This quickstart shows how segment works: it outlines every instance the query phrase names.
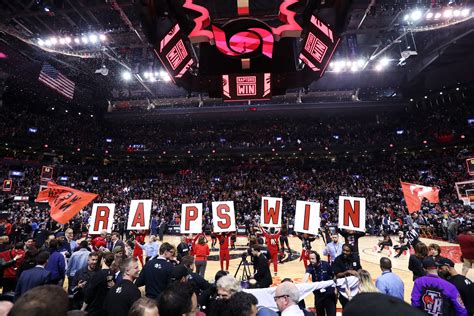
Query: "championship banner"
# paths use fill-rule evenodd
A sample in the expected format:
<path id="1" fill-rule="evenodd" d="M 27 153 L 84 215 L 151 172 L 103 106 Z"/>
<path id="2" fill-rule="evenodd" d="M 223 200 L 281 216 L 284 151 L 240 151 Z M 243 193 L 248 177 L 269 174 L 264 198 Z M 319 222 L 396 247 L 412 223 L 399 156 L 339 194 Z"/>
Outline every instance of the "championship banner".
<path id="1" fill-rule="evenodd" d="M 366 199 L 364 198 L 351 197 L 343 196 L 339 196 L 339 218 L 338 227 L 343 229 L 359 231 L 365 232 L 366 212 Z"/>
<path id="2" fill-rule="evenodd" d="M 5 179 L 3 182 L 3 189 L 2 187 L 3 192 L 10 192 L 12 191 L 12 187 L 13 183 L 12 179 Z"/>
<path id="3" fill-rule="evenodd" d="M 407 207 L 410 214 L 421 209 L 422 201 L 425 197 L 430 203 L 439 203 L 439 188 L 433 187 L 424 186 L 416 184 L 401 182 L 401 185 Z"/>
<path id="4" fill-rule="evenodd" d="M 295 220 L 294 231 L 298 232 L 307 233 L 313 235 L 317 235 L 319 231 L 320 225 L 320 203 L 314 202 L 310 202 L 297 200 L 296 203 Z"/>
<path id="5" fill-rule="evenodd" d="M 39 192 L 35 202 L 48 202 L 51 207 L 50 214 L 54 220 L 61 224 L 65 224 L 79 212 L 83 208 L 98 196 L 97 194 L 89 193 L 63 186 L 58 185 L 52 182 L 48 182 L 46 189 Z"/>
<path id="6" fill-rule="evenodd" d="M 96 235 L 101 234 L 104 229 L 107 233 L 111 233 L 114 219 L 115 204 L 111 203 L 95 203 L 93 205 L 90 224 L 89 231 L 89 235 Z"/>
<path id="7" fill-rule="evenodd" d="M 281 220 L 282 222 L 282 198 L 268 197 L 262 197 L 261 212 L 260 225 L 263 227 L 281 227 L 282 225 Z"/>
<path id="8" fill-rule="evenodd" d="M 181 217 L 180 230 L 182 234 L 190 234 L 188 233 L 197 234 L 202 233 L 202 223 L 203 207 L 202 203 L 195 203 L 193 204 L 182 204 L 181 211 Z"/>
<path id="9" fill-rule="evenodd" d="M 148 230 L 149 228 L 151 217 L 152 200 L 132 200 L 130 206 L 127 226 L 127 230 Z"/>
<path id="10" fill-rule="evenodd" d="M 213 229 L 213 232 L 218 233 L 228 232 L 232 232 L 236 231 L 236 221 L 235 216 L 234 201 L 220 201 L 218 202 L 212 202 Z"/>

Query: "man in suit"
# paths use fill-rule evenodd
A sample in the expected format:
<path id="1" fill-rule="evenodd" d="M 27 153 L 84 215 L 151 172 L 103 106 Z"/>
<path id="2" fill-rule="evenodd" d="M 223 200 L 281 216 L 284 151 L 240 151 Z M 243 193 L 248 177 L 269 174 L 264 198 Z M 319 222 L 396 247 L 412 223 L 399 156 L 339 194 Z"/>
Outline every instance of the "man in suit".
<path id="1" fill-rule="evenodd" d="M 113 232 L 111 238 L 111 243 L 107 245 L 110 245 L 109 251 L 113 251 L 114 248 L 119 246 L 123 248 L 121 249 L 125 249 L 125 245 L 123 241 L 121 240 L 120 239 L 120 234 L 117 232 Z"/>
<path id="2" fill-rule="evenodd" d="M 47 263 L 49 258 L 49 253 L 46 251 L 42 251 L 44 252 L 39 253 L 36 259 L 37 264 L 35 267 L 25 271 L 21 275 L 18 281 L 15 291 L 15 298 L 19 297 L 29 290 L 35 287 L 46 284 L 50 283 L 50 272 L 44 269 Z"/>

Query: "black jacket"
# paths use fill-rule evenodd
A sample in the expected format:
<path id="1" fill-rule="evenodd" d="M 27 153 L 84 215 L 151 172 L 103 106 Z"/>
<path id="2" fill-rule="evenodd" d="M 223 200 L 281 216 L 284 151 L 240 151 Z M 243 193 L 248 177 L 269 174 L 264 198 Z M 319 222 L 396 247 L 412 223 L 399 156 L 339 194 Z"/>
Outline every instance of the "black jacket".
<path id="1" fill-rule="evenodd" d="M 267 258 L 264 254 L 260 254 L 257 258 L 255 266 L 256 271 L 255 278 L 260 288 L 265 288 L 269 287 L 272 283 L 272 278 Z"/>

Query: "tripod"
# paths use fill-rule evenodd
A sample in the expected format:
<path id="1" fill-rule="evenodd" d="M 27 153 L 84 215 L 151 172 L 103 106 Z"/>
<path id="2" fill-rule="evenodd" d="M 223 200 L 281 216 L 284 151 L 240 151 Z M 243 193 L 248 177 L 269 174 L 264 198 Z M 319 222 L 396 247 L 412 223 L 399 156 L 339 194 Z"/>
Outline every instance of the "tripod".
<path id="1" fill-rule="evenodd" d="M 242 269 L 241 280 L 245 280 L 245 281 L 249 280 L 252 276 L 252 274 L 250 270 L 250 267 L 248 267 L 252 264 L 248 262 L 246 258 L 242 258 L 234 275 L 234 278 L 237 278 L 237 276 L 241 267 L 242 267 Z"/>

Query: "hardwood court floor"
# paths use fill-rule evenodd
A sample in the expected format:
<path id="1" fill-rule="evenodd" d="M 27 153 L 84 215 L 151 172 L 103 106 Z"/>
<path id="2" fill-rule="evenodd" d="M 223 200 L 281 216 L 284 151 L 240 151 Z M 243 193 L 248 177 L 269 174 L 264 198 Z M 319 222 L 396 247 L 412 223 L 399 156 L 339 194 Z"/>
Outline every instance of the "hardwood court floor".
<path id="1" fill-rule="evenodd" d="M 381 273 L 379 266 L 379 261 L 382 256 L 388 256 L 388 252 L 386 249 L 381 253 L 377 253 L 374 249 L 380 237 L 367 236 L 359 239 L 359 248 L 362 267 L 369 271 L 374 281 Z M 413 286 L 412 273 L 408 269 L 408 263 L 409 253 L 398 258 L 393 258 L 393 252 L 390 258 L 392 260 L 393 272 L 400 276 L 405 284 L 405 300 L 410 303 L 410 297 Z M 303 263 L 298 259 L 278 265 L 278 276 L 273 278 L 275 283 L 285 278 L 292 278 L 295 282 L 299 282 L 305 272 Z M 212 280 L 215 274 L 220 268 L 219 261 L 209 261 L 207 266 L 206 275 L 206 280 Z M 299 239 L 295 237 L 289 237 L 290 247 L 301 253 L 301 243 Z M 240 256 L 235 259 L 230 260 L 229 271 L 233 276 L 241 260 Z M 322 239 L 318 239 L 312 243 L 313 249 L 317 251 L 321 254 L 324 247 L 324 243 Z M 420 238 L 425 244 L 436 243 L 442 246 L 458 246 L 442 241 Z M 247 237 L 238 237 L 235 245 L 239 248 L 245 248 L 247 244 Z M 179 236 L 165 236 L 164 241 L 167 241 L 177 246 L 179 242 Z M 306 298 L 307 306 L 313 307 L 314 301 L 312 294 Z M 474 281 L 474 269 L 470 269 L 467 277 Z M 456 270 L 461 273 L 462 263 L 456 263 Z M 230 252 L 239 255 L 243 250 Z M 218 256 L 218 251 L 215 251 L 210 253 Z M 396 241 L 396 236 L 392 236 L 392 240 Z M 273 264 L 270 267 L 273 275 Z M 209 246 L 211 246 L 210 241 L 209 237 Z"/>

